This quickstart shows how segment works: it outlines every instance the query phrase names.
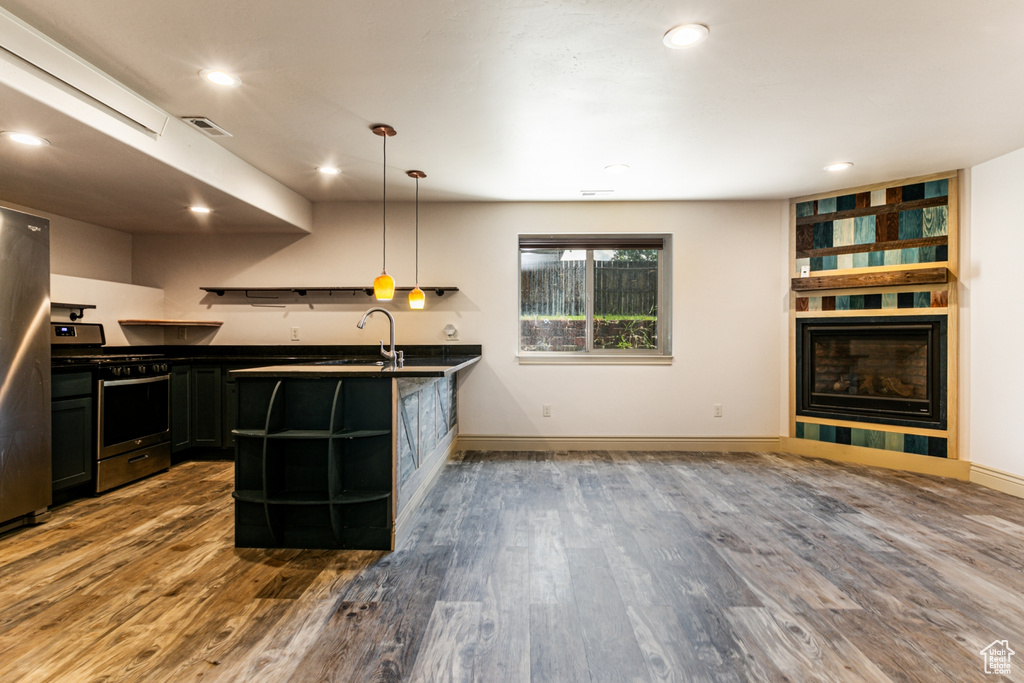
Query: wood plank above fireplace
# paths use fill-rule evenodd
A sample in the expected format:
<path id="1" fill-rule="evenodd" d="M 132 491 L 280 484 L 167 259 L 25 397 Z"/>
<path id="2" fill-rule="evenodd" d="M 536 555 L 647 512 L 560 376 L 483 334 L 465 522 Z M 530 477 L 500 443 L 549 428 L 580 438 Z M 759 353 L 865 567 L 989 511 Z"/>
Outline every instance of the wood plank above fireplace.
<path id="1" fill-rule="evenodd" d="M 860 272 L 850 274 L 791 278 L 791 288 L 795 291 L 811 291 L 884 286 L 945 283 L 949 281 L 949 269 L 943 266 L 926 268 Z"/>

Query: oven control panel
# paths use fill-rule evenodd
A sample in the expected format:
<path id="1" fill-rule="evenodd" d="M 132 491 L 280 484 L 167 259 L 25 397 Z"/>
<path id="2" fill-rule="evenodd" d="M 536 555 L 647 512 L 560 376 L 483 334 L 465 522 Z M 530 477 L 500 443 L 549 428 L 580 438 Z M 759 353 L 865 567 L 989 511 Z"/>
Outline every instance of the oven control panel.
<path id="1" fill-rule="evenodd" d="M 50 339 L 51 345 L 66 346 L 97 347 L 105 344 L 105 337 L 102 324 L 76 323 L 50 323 L 51 332 Z"/>

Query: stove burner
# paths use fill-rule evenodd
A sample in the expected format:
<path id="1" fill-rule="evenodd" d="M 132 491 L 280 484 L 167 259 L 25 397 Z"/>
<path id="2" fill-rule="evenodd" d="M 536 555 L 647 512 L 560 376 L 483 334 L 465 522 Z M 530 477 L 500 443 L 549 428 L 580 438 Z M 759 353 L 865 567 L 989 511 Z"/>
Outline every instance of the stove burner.
<path id="1" fill-rule="evenodd" d="M 164 374 L 169 372 L 170 364 L 163 361 L 164 355 L 156 353 L 120 354 L 61 354 L 55 353 L 51 358 L 51 367 L 91 366 L 97 368 L 99 379 L 112 379 Z"/>

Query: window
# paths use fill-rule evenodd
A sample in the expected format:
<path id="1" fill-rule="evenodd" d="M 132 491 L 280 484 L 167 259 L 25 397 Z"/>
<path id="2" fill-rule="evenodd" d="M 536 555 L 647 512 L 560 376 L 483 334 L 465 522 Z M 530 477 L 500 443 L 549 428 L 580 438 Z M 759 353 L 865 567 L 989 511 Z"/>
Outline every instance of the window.
<path id="1" fill-rule="evenodd" d="M 650 359 L 670 356 L 670 235 L 520 235 L 519 242 L 520 300 L 519 321 L 519 359 L 573 360 L 590 359 L 601 361 L 630 358 Z"/>

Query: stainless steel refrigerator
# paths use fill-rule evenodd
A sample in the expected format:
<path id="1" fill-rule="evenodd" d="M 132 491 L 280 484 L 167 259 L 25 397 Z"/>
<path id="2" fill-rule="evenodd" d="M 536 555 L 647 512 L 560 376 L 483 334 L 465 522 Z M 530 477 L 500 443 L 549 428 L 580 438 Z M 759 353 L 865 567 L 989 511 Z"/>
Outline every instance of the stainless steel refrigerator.
<path id="1" fill-rule="evenodd" d="M 0 532 L 20 523 L 42 521 L 51 502 L 51 420 L 49 323 L 50 317 L 49 279 L 49 220 L 0 207 L 0 528 Z"/>

